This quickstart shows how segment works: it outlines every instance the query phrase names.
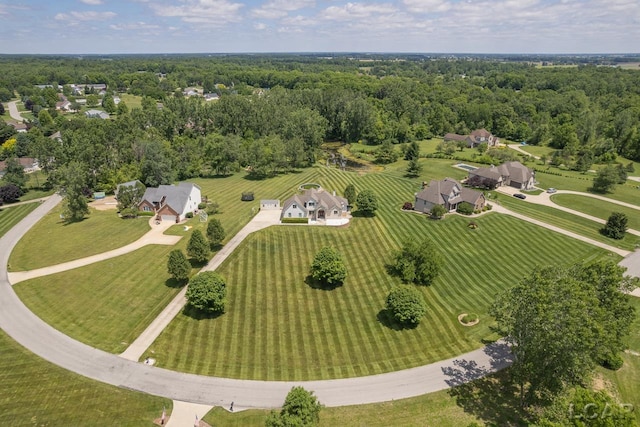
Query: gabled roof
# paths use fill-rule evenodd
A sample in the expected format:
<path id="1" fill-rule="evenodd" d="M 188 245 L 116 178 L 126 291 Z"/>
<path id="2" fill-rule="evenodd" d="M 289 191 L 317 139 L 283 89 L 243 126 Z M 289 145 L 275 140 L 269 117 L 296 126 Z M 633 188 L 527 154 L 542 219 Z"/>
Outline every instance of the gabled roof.
<path id="1" fill-rule="evenodd" d="M 471 136 L 477 138 L 477 137 L 489 139 L 492 135 L 490 132 L 483 128 L 481 129 L 477 129 L 471 132 L 470 134 Z"/>
<path id="2" fill-rule="evenodd" d="M 161 185 L 156 188 L 147 188 L 143 197 L 143 201 L 148 201 L 157 204 L 167 205 L 176 212 L 180 213 L 184 213 L 191 193 L 194 187 L 199 188 L 196 184 L 184 182 L 180 182 L 177 186 L 171 185 Z"/>
<path id="3" fill-rule="evenodd" d="M 521 163 L 517 161 L 513 161 L 511 162 L 507 162 L 499 166 L 507 170 L 511 181 L 514 181 L 520 183 L 525 183 L 529 181 L 533 176 L 533 171 L 525 166 Z"/>
<path id="4" fill-rule="evenodd" d="M 462 141 L 466 140 L 467 136 L 465 135 L 461 135 L 453 133 L 447 133 L 446 135 L 445 133 L 444 139 L 447 140 Z"/>
<path id="5" fill-rule="evenodd" d="M 474 170 L 469 172 L 470 177 L 472 175 L 478 176 L 484 178 L 493 180 L 498 182 L 503 175 L 498 168 L 492 166 L 488 168 L 478 168 Z"/>
<path id="6" fill-rule="evenodd" d="M 417 199 L 424 200 L 433 204 L 443 205 L 447 202 L 451 204 L 454 203 L 467 202 L 475 205 L 478 199 L 484 195 L 482 193 L 462 186 L 455 180 L 450 178 L 446 178 L 440 181 L 436 180 L 432 180 L 425 189 L 415 195 Z M 450 198 L 449 196 L 455 191 L 457 194 Z"/>
<path id="7" fill-rule="evenodd" d="M 326 210 L 335 208 L 343 210 L 347 208 L 348 203 L 347 199 L 328 192 L 320 188 L 318 189 L 314 188 L 305 190 L 303 193 L 295 195 L 285 201 L 282 208 L 283 213 L 294 204 L 297 204 L 300 208 L 306 212 L 309 210 L 304 205 L 311 201 L 316 203 L 315 209 L 322 208 Z"/>

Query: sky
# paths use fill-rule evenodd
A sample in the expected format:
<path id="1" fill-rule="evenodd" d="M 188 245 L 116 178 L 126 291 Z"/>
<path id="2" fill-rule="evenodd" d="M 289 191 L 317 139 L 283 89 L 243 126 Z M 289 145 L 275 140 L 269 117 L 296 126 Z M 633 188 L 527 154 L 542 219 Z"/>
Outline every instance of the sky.
<path id="1" fill-rule="evenodd" d="M 88 54 L 155 53 L 310 52 L 381 52 L 457 53 L 640 53 L 640 0 L 397 0 L 375 1 L 304 0 L 0 0 L 0 54 Z"/>

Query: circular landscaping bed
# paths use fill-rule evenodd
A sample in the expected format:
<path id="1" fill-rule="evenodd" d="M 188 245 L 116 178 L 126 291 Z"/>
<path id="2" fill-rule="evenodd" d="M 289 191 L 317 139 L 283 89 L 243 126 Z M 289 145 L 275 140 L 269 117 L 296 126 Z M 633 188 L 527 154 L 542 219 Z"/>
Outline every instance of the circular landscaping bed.
<path id="1" fill-rule="evenodd" d="M 458 321 L 464 326 L 473 326 L 479 323 L 479 318 L 477 314 L 473 313 L 463 313 L 458 316 Z"/>

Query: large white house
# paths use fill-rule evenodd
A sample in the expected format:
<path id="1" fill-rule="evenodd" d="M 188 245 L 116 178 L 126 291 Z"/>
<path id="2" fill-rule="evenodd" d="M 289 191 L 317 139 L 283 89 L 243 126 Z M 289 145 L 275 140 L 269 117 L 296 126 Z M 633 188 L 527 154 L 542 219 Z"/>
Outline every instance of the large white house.
<path id="1" fill-rule="evenodd" d="M 336 195 L 335 192 L 330 193 L 321 188 L 314 188 L 305 190 L 300 194 L 295 195 L 284 202 L 281 216 L 281 220 L 288 218 L 307 218 L 309 223 L 323 224 L 328 225 L 342 225 L 348 223 L 350 218 L 348 203 L 347 199 Z"/>

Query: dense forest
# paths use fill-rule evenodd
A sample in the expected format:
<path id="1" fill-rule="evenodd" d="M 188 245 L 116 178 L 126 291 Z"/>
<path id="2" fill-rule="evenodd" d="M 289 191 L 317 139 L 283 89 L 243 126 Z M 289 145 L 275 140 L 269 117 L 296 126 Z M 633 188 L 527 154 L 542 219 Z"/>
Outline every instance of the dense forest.
<path id="1" fill-rule="evenodd" d="M 502 139 L 554 147 L 557 161 L 580 171 L 594 162 L 614 162 L 617 156 L 640 161 L 640 70 L 598 65 L 592 61 L 570 66 L 543 66 L 529 58 L 507 61 L 502 58 L 395 56 L 234 55 L 156 56 L 69 57 L 0 56 L 0 101 L 19 100 L 33 113 L 28 132 L 15 135 L 15 129 L 0 121 L 0 159 L 18 156 L 35 156 L 48 174 L 50 185 L 59 185 L 69 164 L 80 165 L 88 189 L 112 191 L 119 182 L 140 177 L 148 186 L 196 176 L 233 173 L 244 168 L 257 179 L 314 163 L 324 141 L 359 142 L 374 145 L 404 144 L 453 132 L 464 134 L 483 127 Z M 109 120 L 86 118 L 84 114 L 61 112 L 55 108 L 63 95 L 79 110 L 71 85 L 106 84 L 105 95 L 87 87 L 86 106 L 95 105 L 112 114 Z M 122 92 L 142 97 L 141 108 L 129 108 L 122 102 L 115 108 L 113 98 Z M 214 102 L 206 102 L 202 96 L 186 97 L 183 90 L 190 87 L 218 95 Z M 49 138 L 59 130 L 61 138 Z M 555 63 L 568 61 L 564 58 L 556 58 Z"/>

